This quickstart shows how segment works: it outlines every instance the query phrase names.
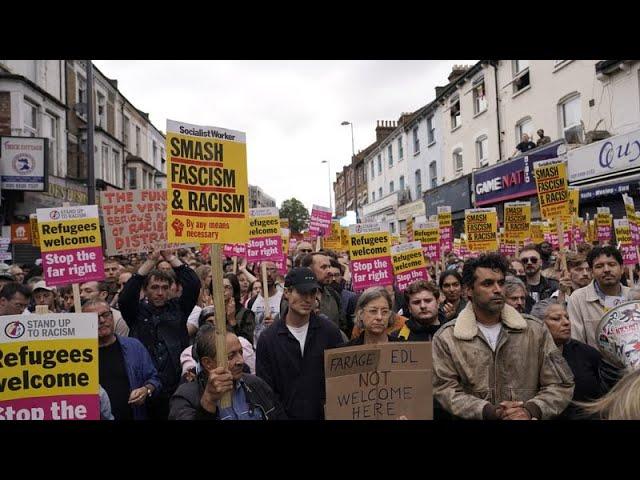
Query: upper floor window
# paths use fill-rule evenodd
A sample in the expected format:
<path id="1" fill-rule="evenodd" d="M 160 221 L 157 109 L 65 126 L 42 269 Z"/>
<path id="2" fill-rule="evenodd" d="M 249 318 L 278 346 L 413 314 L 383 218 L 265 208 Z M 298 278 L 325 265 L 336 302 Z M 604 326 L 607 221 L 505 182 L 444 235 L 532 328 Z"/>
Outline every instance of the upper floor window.
<path id="1" fill-rule="evenodd" d="M 141 142 L 140 144 L 141 138 L 141 130 L 139 126 L 136 126 L 135 134 L 136 150 L 136 155 L 140 157 L 141 151 Z"/>
<path id="2" fill-rule="evenodd" d="M 23 124 L 23 129 L 26 136 L 36 137 L 38 134 L 38 107 L 30 102 L 25 100 L 23 106 L 24 117 Z"/>
<path id="3" fill-rule="evenodd" d="M 378 192 L 379 194 L 379 198 L 382 198 L 383 194 L 383 192 L 382 187 L 380 187 Z"/>
<path id="4" fill-rule="evenodd" d="M 378 175 L 381 175 L 382 171 L 382 166 L 381 154 L 379 154 L 377 158 L 378 170 Z"/>
<path id="5" fill-rule="evenodd" d="M 428 143 L 429 145 L 435 142 L 435 130 L 434 121 L 434 117 L 433 115 L 427 118 L 427 137 Z"/>
<path id="6" fill-rule="evenodd" d="M 405 181 L 404 176 L 400 176 L 399 179 L 399 188 L 400 190 L 404 190 L 405 186 Z"/>
<path id="7" fill-rule="evenodd" d="M 513 60 L 512 63 L 513 71 L 513 75 L 514 79 L 512 83 L 513 87 L 513 92 L 514 94 L 530 86 L 530 80 L 529 65 L 528 60 Z"/>
<path id="8" fill-rule="evenodd" d="M 96 122 L 98 127 L 102 128 L 106 128 L 106 99 L 104 95 L 97 91 L 96 98 L 97 109 L 96 114 Z"/>
<path id="9" fill-rule="evenodd" d="M 519 121 L 516 125 L 516 145 L 523 141 L 522 137 L 526 133 L 531 141 L 532 135 L 533 123 L 531 117 L 525 117 Z"/>
<path id="10" fill-rule="evenodd" d="M 393 158 L 392 145 L 388 145 L 387 150 L 388 157 L 388 161 L 389 167 L 392 167 L 393 165 Z"/>
<path id="11" fill-rule="evenodd" d="M 581 118 L 581 110 L 580 95 L 573 95 L 559 104 L 561 116 L 563 129 L 565 129 L 580 124 Z"/>
<path id="12" fill-rule="evenodd" d="M 58 126 L 59 122 L 57 117 L 47 112 L 45 112 L 43 116 L 43 121 L 42 136 L 43 136 L 49 139 L 49 159 L 48 164 L 49 174 L 57 175 L 56 163 L 59 144 L 58 137 Z"/>
<path id="13" fill-rule="evenodd" d="M 77 74 L 76 85 L 76 97 L 77 103 L 86 103 L 87 99 L 87 90 L 86 79 L 79 74 Z"/>
<path id="14" fill-rule="evenodd" d="M 398 147 L 399 159 L 402 159 L 403 157 L 403 152 L 402 137 L 398 138 Z"/>
<path id="15" fill-rule="evenodd" d="M 488 139 L 486 135 L 483 135 L 476 140 L 476 144 L 477 166 L 484 166 L 488 164 Z"/>
<path id="16" fill-rule="evenodd" d="M 421 173 L 420 169 L 419 169 L 415 171 L 415 185 L 416 183 L 415 189 L 416 195 L 416 199 L 420 199 L 422 195 Z"/>
<path id="17" fill-rule="evenodd" d="M 453 153 L 453 157 L 454 171 L 456 176 L 462 175 L 464 167 L 462 149 L 456 149 Z"/>
<path id="18" fill-rule="evenodd" d="M 124 118 L 123 133 L 123 139 L 124 143 L 127 148 L 130 148 L 129 138 L 130 132 L 130 122 L 129 118 L 125 116 Z"/>
<path id="19" fill-rule="evenodd" d="M 461 119 L 460 100 L 457 96 L 450 101 L 450 108 L 451 128 L 452 130 L 456 128 L 461 125 Z"/>
<path id="20" fill-rule="evenodd" d="M 394 181 L 391 181 L 389 184 L 389 192 L 392 193 L 393 193 L 395 189 L 394 186 Z"/>
<path id="21" fill-rule="evenodd" d="M 473 92 L 474 114 L 481 113 L 487 109 L 487 104 L 485 92 L 485 86 L 484 77 L 483 77 L 474 81 Z"/>
<path id="22" fill-rule="evenodd" d="M 414 150 L 414 154 L 416 154 L 420 152 L 420 144 L 418 134 L 418 128 L 416 125 L 413 130 L 413 140 Z"/>
<path id="23" fill-rule="evenodd" d="M 429 172 L 431 184 L 431 188 L 433 188 L 437 187 L 437 169 L 436 162 L 432 161 L 429 166 Z"/>

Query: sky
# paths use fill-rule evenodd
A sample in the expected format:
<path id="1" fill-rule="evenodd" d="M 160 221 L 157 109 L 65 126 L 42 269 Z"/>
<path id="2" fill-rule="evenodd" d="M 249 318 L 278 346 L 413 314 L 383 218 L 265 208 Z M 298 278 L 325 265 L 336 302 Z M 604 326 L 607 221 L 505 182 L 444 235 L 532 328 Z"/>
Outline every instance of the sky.
<path id="1" fill-rule="evenodd" d="M 403 112 L 413 112 L 432 101 L 435 96 L 435 87 L 447 85 L 447 78 L 454 64 L 473 65 L 477 60 L 438 60 L 330 61 L 326 60 L 300 61 L 243 60 L 239 61 L 95 60 L 94 64 L 109 78 L 118 80 L 119 91 L 138 109 L 149 114 L 149 118 L 158 129 L 166 133 L 166 119 L 206 126 L 226 128 L 246 132 L 249 184 L 260 186 L 264 192 L 275 198 L 278 208 L 284 200 L 295 197 L 310 210 L 313 204 L 328 206 L 333 200 L 333 186 L 337 171 L 350 162 L 352 150 L 351 127 L 340 125 L 344 121 L 352 122 L 355 151 L 363 150 L 375 141 L 375 127 L 378 120 L 397 121 Z"/>

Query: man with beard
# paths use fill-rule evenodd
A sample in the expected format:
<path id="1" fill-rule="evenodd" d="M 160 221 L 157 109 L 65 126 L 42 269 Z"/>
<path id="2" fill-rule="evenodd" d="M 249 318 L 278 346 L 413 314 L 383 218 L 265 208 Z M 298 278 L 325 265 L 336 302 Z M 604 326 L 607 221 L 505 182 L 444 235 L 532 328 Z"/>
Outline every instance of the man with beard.
<path id="1" fill-rule="evenodd" d="M 571 324 L 572 338 L 597 348 L 598 345 L 595 334 L 597 326 L 603 314 L 612 308 L 628 299 L 630 288 L 623 286 L 620 282 L 623 270 L 623 259 L 618 249 L 612 246 L 597 246 L 587 255 L 587 262 L 593 273 L 593 280 L 587 285 L 574 291 L 569 298 L 567 308 Z"/>
<path id="2" fill-rule="evenodd" d="M 354 322 L 357 299 L 357 295 L 353 292 L 346 289 L 344 277 L 345 269 L 344 265 L 337 260 L 331 259 L 330 261 L 331 265 L 330 272 L 331 281 L 329 285 L 332 288 L 341 296 L 341 309 L 346 321 L 346 335 L 350 338 L 354 326 Z"/>
<path id="3" fill-rule="evenodd" d="M 340 295 L 330 287 L 331 280 L 330 273 L 331 265 L 330 258 L 325 252 L 316 252 L 305 255 L 301 260 L 301 268 L 310 268 L 316 277 L 320 287 L 320 296 L 319 313 L 323 314 L 331 320 L 341 331 L 346 332 L 347 328 L 346 318 L 342 311 L 341 300 Z"/>
<path id="4" fill-rule="evenodd" d="M 591 273 L 590 268 L 585 256 L 581 254 L 570 252 L 566 256 L 567 271 L 564 271 L 559 281 L 559 289 L 552 294 L 550 298 L 556 298 L 561 303 L 566 303 L 568 299 L 574 291 L 587 286 L 591 281 Z"/>
<path id="5" fill-rule="evenodd" d="M 498 419 L 511 420 L 550 419 L 562 413 L 573 397 L 574 379 L 568 365 L 555 345 L 552 337 L 545 325 L 537 319 L 525 318 L 512 307 L 505 304 L 504 291 L 505 276 L 508 269 L 507 261 L 497 253 L 489 253 L 465 262 L 462 276 L 470 301 L 458 317 L 438 330 L 433 339 L 434 398 L 453 416 L 468 419 Z"/>
<path id="6" fill-rule="evenodd" d="M 530 295 L 535 302 L 545 299 L 550 297 L 553 292 L 558 289 L 558 282 L 552 279 L 547 278 L 541 275 L 542 265 L 542 259 L 541 254 L 535 246 L 526 246 L 520 251 L 519 259 L 525 267 L 526 281 L 527 288 Z"/>
<path id="7" fill-rule="evenodd" d="M 531 297 L 529 296 L 525 285 L 523 281 L 516 277 L 509 275 L 505 279 L 504 289 L 505 301 L 506 303 L 516 309 L 521 314 L 530 312 L 535 303 Z"/>
<path id="8" fill-rule="evenodd" d="M 431 341 L 435 333 L 445 322 L 444 313 L 439 313 L 439 308 L 438 301 L 440 294 L 438 288 L 434 283 L 423 280 L 419 280 L 410 284 L 404 291 L 405 303 L 407 307 L 409 318 L 401 329 L 392 333 L 391 338 L 400 341 Z"/>

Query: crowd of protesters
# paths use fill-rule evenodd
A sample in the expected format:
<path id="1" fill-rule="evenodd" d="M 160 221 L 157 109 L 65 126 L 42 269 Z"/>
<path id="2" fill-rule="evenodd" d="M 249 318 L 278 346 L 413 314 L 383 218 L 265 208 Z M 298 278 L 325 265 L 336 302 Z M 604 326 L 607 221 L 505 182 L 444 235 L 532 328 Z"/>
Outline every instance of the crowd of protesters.
<path id="1" fill-rule="evenodd" d="M 628 373 L 604 360 L 597 346 L 596 327 L 603 314 L 614 305 L 640 297 L 633 287 L 637 278 L 628 278 L 620 252 L 613 246 L 580 245 L 563 259 L 546 244 L 525 246 L 512 259 L 491 252 L 463 261 L 450 252 L 440 265 L 431 265 L 431 281 L 419 280 L 401 292 L 391 285 L 353 292 L 348 256 L 327 250 L 314 251 L 309 242 L 299 242 L 283 276 L 272 262 L 266 262 L 266 283 L 262 283 L 261 268 L 241 260 L 222 259 L 224 277 L 213 279 L 210 254 L 192 249 L 105 258 L 105 281 L 80 284 L 82 311 L 98 314 L 99 364 L 102 418 L 121 420 L 147 419 L 187 419 L 220 420 L 323 419 L 325 395 L 324 350 L 337 347 L 392 342 L 432 342 L 434 419 L 539 419 L 640 418 L 627 397 L 640 394 L 637 372 Z M 71 287 L 54 288 L 46 285 L 40 265 L 0 267 L 0 315 L 34 314 L 36 306 L 46 306 L 50 312 L 75 312 Z M 222 314 L 227 324 L 227 367 L 216 365 L 215 317 Z M 215 312 L 213 284 L 219 281 L 224 291 L 224 312 Z M 224 393 L 231 392 L 232 406 L 222 409 L 218 404 Z"/>

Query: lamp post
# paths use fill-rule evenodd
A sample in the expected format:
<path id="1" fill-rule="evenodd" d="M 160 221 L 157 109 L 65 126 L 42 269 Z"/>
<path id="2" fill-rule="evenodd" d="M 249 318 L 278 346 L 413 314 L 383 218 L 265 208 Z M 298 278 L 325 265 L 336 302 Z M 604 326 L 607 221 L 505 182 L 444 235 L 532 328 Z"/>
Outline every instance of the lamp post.
<path id="1" fill-rule="evenodd" d="M 356 215 L 356 224 L 359 220 L 358 211 L 357 184 L 357 165 L 353 165 L 354 185 L 354 208 Z M 352 163 L 355 156 L 354 140 L 353 127 L 353 123 L 348 121 L 344 121 L 340 123 L 343 126 L 350 125 L 351 129 L 352 147 Z"/>
<path id="2" fill-rule="evenodd" d="M 327 163 L 328 167 L 329 190 L 330 192 L 329 198 L 330 200 L 330 208 L 333 216 L 332 192 L 331 174 L 330 169 L 330 161 L 326 160 L 322 160 L 321 163 Z"/>

